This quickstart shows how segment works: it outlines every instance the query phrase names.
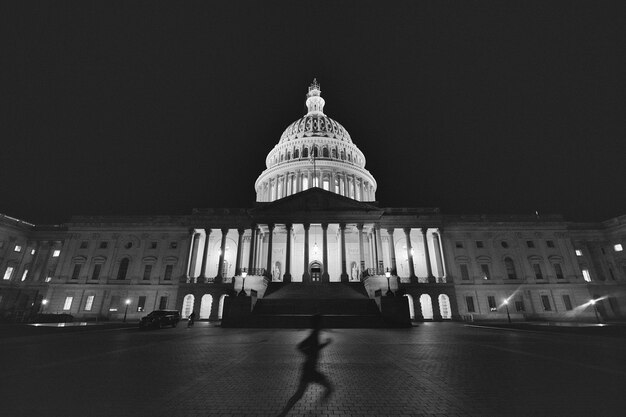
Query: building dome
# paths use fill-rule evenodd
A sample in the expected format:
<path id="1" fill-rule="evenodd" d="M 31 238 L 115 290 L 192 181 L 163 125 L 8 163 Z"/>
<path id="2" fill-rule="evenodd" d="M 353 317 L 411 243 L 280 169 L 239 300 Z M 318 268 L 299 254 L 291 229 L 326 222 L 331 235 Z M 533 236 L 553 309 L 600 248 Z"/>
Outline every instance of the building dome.
<path id="1" fill-rule="evenodd" d="M 315 79 L 307 92 L 306 106 L 308 110 L 307 114 L 289 125 L 282 134 L 278 144 L 270 151 L 266 158 L 267 169 L 260 175 L 255 184 L 257 195 L 257 201 L 273 201 L 313 187 L 317 187 L 361 201 L 375 201 L 376 182 L 371 174 L 365 168 L 365 156 L 354 144 L 349 134 L 341 124 L 324 114 L 325 101 L 321 96 L 321 88 Z"/>

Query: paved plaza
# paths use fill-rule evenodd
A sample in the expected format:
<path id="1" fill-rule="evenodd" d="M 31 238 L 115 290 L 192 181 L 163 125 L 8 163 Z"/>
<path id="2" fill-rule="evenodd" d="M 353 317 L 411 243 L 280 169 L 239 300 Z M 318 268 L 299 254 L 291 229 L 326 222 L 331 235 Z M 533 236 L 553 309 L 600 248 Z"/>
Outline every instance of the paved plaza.
<path id="1" fill-rule="evenodd" d="M 467 326 L 459 323 L 426 323 L 410 329 L 344 329 L 323 331 L 321 339 L 332 338 L 332 343 L 321 352 L 320 369 L 334 384 L 335 392 L 327 402 L 322 401 L 323 390 L 318 386 L 311 387 L 288 414 L 294 416 L 467 416 L 510 415 L 519 416 L 624 415 L 626 376 L 626 342 L 625 338 L 502 330 Z M 152 331 L 121 329 L 22 335 L 2 338 L 0 344 L 1 416 L 277 416 L 297 387 L 302 356 L 295 346 L 308 335 L 308 330 L 270 330 L 224 329 L 200 323 L 189 330 L 182 324 L 177 328 Z"/>

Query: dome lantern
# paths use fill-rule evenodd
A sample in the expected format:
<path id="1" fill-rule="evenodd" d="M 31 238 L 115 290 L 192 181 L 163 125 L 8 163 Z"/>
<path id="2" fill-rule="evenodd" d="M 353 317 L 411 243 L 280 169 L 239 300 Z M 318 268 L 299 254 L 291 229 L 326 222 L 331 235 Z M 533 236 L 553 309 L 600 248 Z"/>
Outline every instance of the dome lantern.
<path id="1" fill-rule="evenodd" d="M 320 86 L 315 78 L 314 79 L 308 90 L 306 104 L 308 111 L 307 115 L 324 115 L 323 108 L 325 104 L 325 100 L 321 96 L 321 90 Z"/>

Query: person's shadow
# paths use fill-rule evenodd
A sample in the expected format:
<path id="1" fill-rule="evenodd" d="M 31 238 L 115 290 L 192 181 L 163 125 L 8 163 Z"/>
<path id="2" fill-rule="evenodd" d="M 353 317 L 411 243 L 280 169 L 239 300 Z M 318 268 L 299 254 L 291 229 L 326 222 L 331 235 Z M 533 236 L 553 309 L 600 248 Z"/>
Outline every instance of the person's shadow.
<path id="1" fill-rule="evenodd" d="M 312 329 L 311 333 L 308 337 L 298 344 L 298 348 L 305 356 L 305 360 L 303 366 L 299 385 L 296 391 L 289 400 L 278 417 L 286 416 L 291 409 L 301 398 L 304 394 L 309 384 L 316 383 L 325 386 L 324 401 L 328 400 L 333 391 L 333 387 L 328 378 L 317 369 L 317 364 L 320 350 L 330 343 L 332 339 L 326 339 L 324 343 L 319 343 L 319 335 L 321 328 L 322 315 L 317 314 L 312 317 Z"/>

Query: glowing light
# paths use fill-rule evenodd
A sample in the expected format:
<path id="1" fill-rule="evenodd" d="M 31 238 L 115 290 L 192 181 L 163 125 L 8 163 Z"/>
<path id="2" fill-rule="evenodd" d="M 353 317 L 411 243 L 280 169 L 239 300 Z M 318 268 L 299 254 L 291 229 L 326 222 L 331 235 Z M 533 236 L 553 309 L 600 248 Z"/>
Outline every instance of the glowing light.
<path id="1" fill-rule="evenodd" d="M 41 305 L 47 305 L 48 301 L 47 299 L 43 299 L 41 303 L 43 304 Z"/>
<path id="2" fill-rule="evenodd" d="M 619 252 L 623 251 L 623 248 L 621 244 L 615 244 L 614 246 L 614 250 L 617 252 Z"/>
<path id="3" fill-rule="evenodd" d="M 127 304 L 125 305 L 129 305 L 131 303 L 131 299 L 126 299 L 125 303 Z"/>
<path id="4" fill-rule="evenodd" d="M 582 251 L 578 249 L 576 249 L 575 252 L 576 256 L 580 256 L 579 257 L 583 256 L 582 253 Z"/>

